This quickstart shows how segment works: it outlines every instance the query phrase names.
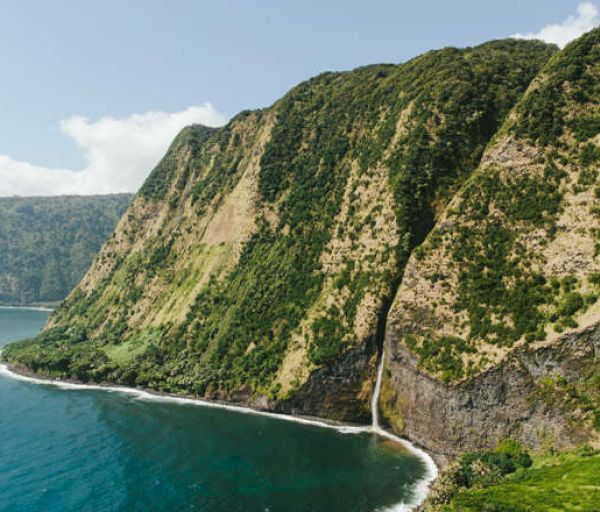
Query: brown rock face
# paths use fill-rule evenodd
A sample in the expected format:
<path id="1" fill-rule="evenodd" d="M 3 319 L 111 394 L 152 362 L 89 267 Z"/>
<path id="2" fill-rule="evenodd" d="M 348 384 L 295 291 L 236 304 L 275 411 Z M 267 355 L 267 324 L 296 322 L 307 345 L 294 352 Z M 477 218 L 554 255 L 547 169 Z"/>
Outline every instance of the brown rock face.
<path id="1" fill-rule="evenodd" d="M 366 424 L 371 423 L 371 415 L 369 404 L 372 388 L 369 384 L 374 379 L 372 359 L 375 354 L 370 347 L 367 345 L 347 352 L 332 365 L 320 368 L 312 372 L 307 382 L 293 396 L 290 400 L 281 402 L 277 407 L 283 412 L 304 415 L 311 415 L 335 420 Z"/>
<path id="2" fill-rule="evenodd" d="M 594 437 L 581 423 L 582 411 L 562 398 L 561 390 L 566 386 L 578 387 L 600 365 L 600 325 L 566 335 L 551 345 L 538 348 L 517 350 L 506 361 L 468 381 L 450 385 L 445 385 L 420 371 L 417 366 L 415 357 L 400 346 L 397 337 L 390 329 L 384 342 L 387 356 L 384 411 L 393 409 L 396 416 L 391 425 L 394 430 L 431 452 L 435 459 L 443 465 L 461 452 L 494 446 L 499 440 L 509 437 L 534 448 L 553 447 L 570 447 Z M 554 390 L 545 387 L 550 382 L 559 382 Z"/>

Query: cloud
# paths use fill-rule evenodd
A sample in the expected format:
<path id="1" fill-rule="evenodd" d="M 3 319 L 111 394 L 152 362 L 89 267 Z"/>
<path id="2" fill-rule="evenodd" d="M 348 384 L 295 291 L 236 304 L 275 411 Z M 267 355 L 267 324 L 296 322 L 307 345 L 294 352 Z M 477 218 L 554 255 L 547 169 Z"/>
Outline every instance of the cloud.
<path id="1" fill-rule="evenodd" d="M 510 37 L 521 39 L 539 39 L 549 43 L 553 43 L 562 48 L 568 43 L 594 28 L 600 24 L 599 10 L 592 2 L 583 2 L 578 5 L 577 10 L 577 15 L 572 15 L 566 18 L 563 22 L 559 23 L 550 24 L 542 28 L 538 33 L 516 34 Z"/>
<path id="2" fill-rule="evenodd" d="M 87 164 L 82 170 L 64 169 L 51 169 L 16 160 L 6 155 L 0 155 L 0 196 L 32 195 L 93 194 L 120 192 L 135 192 L 165 152 L 176 135 L 183 127 L 197 122 L 209 126 L 220 126 L 226 122 L 226 117 L 220 113 L 209 103 L 198 106 L 193 106 L 179 112 L 171 113 L 153 111 L 141 114 L 134 114 L 125 119 L 105 118 L 92 122 L 84 117 L 76 116 L 60 121 L 61 132 L 74 140 L 84 153 Z"/>

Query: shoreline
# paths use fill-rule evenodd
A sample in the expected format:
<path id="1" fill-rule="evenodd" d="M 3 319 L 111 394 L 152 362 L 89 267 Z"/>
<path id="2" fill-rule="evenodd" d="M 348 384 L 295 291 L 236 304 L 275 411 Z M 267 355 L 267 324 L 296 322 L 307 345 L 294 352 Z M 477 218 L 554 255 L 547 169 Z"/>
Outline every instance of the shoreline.
<path id="1" fill-rule="evenodd" d="M 105 383 L 92 384 L 41 377 L 31 372 L 18 369 L 6 362 L 0 362 L 0 376 L 32 384 L 53 386 L 65 390 L 93 390 L 125 394 L 141 400 L 160 402 L 168 402 L 183 405 L 189 405 L 227 410 L 244 414 L 252 414 L 305 425 L 335 430 L 341 434 L 357 434 L 370 433 L 388 439 L 401 445 L 408 452 L 423 461 L 425 468 L 425 476 L 415 484 L 413 490 L 413 497 L 408 503 L 400 503 L 387 508 L 383 512 L 408 512 L 416 510 L 423 504 L 429 492 L 430 487 L 438 475 L 438 468 L 433 459 L 426 451 L 416 446 L 409 441 L 379 427 L 370 425 L 364 426 L 350 425 L 321 418 L 271 412 L 250 407 L 203 399 L 195 397 L 189 397 L 140 388 L 135 388 Z"/>
<path id="2" fill-rule="evenodd" d="M 46 306 L 28 306 L 8 305 L 0 305 L 0 309 L 7 310 L 25 310 L 32 311 L 53 312 L 54 308 Z"/>

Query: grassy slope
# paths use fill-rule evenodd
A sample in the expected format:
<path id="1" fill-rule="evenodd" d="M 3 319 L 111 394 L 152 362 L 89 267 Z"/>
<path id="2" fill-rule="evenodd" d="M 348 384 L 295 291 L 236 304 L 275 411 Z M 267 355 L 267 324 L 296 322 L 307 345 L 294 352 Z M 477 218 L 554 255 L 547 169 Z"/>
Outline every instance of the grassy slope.
<path id="1" fill-rule="evenodd" d="M 590 453 L 585 454 L 573 452 L 535 457 L 531 468 L 522 468 L 502 478 L 499 482 L 483 488 L 464 489 L 456 494 L 448 504 L 429 509 L 447 512 L 555 512 L 561 511 L 594 512 L 600 510 L 600 453 Z"/>
<path id="2" fill-rule="evenodd" d="M 112 231 L 133 196 L 126 194 L 94 196 L 41 197 L 27 198 L 16 197 L 0 198 L 0 304 L 18 304 L 53 303 L 64 299 L 82 277 L 100 247 Z"/>
<path id="3" fill-rule="evenodd" d="M 600 96 L 597 84 L 600 77 L 600 28 L 587 34 L 553 57 L 533 83 L 487 151 L 481 166 L 454 199 L 438 226 L 415 253 L 393 310 L 405 346 L 419 356 L 421 368 L 446 382 L 456 381 L 476 374 L 497 363 L 515 346 L 553 340 L 561 333 L 598 321 L 600 309 L 597 301 L 600 290 L 600 183 L 598 179 L 600 118 Z"/>

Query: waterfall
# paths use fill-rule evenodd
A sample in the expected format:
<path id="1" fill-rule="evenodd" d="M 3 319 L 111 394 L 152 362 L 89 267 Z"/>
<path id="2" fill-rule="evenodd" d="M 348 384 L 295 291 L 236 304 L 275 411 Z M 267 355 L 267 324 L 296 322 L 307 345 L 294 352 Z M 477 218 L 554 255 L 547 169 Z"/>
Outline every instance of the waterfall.
<path id="1" fill-rule="evenodd" d="M 380 430 L 379 417 L 379 409 L 378 404 L 381 388 L 383 373 L 385 353 L 382 349 L 382 353 L 378 367 L 376 380 L 375 387 L 373 393 L 371 402 L 372 422 L 372 428 L 376 431 Z"/>

